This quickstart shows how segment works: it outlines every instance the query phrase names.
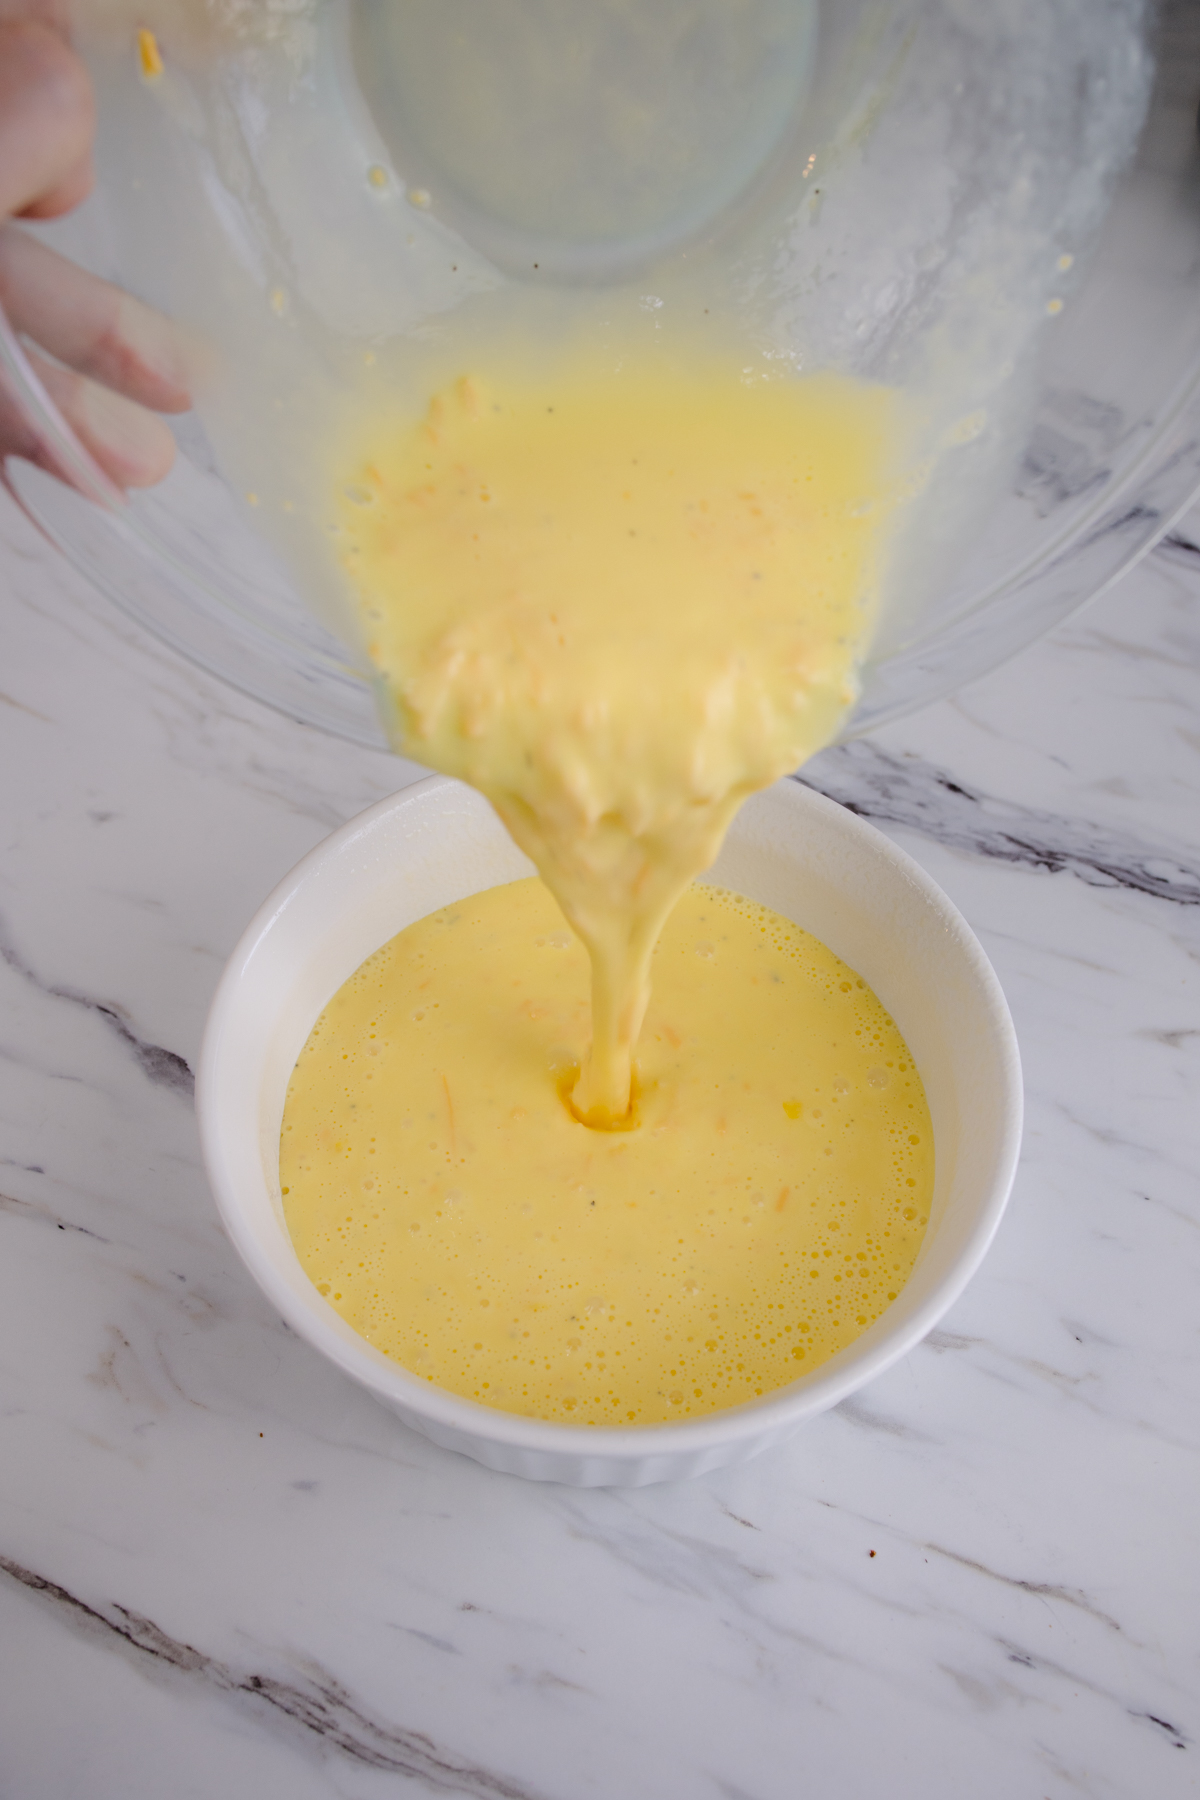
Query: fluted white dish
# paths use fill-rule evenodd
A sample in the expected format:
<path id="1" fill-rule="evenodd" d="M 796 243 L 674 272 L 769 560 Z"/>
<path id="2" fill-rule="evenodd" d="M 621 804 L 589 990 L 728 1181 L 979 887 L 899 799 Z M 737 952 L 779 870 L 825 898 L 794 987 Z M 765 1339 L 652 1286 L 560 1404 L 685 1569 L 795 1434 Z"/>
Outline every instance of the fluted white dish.
<path id="1" fill-rule="evenodd" d="M 773 908 L 816 934 L 870 983 L 907 1039 L 926 1088 L 935 1137 L 936 1175 L 929 1227 L 914 1270 L 895 1303 L 858 1339 L 815 1371 L 751 1403 L 686 1422 L 626 1429 L 566 1426 L 489 1409 L 416 1378 L 353 1331 L 311 1284 L 294 1252 L 284 1219 L 278 1169 L 280 1127 L 287 1085 L 298 1054 L 326 1002 L 367 956 L 404 927 L 441 906 L 533 872 L 484 799 L 460 783 L 434 777 L 403 790 L 354 819 L 311 852 L 266 900 L 231 957 L 211 1009 L 199 1065 L 197 1107 L 208 1175 L 226 1230 L 263 1292 L 302 1337 L 429 1439 L 509 1474 L 582 1486 L 635 1485 L 690 1477 L 755 1456 L 871 1380 L 921 1340 L 953 1304 L 986 1252 L 1008 1199 L 1021 1141 L 1022 1095 L 1018 1048 L 1004 995 L 981 947 L 956 909 L 917 864 L 868 823 L 792 780 L 749 800 L 738 816 L 710 878 Z"/>

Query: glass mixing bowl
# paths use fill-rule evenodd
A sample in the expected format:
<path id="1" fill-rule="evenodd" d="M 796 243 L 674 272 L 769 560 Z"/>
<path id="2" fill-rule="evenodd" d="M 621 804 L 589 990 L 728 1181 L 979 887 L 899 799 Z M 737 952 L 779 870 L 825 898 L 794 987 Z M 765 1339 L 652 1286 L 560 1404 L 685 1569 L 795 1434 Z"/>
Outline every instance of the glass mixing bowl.
<path id="1" fill-rule="evenodd" d="M 8 485 L 41 528 L 122 607 L 195 662 L 293 717 L 373 747 L 384 740 L 327 545 L 319 447 L 344 399 L 383 379 L 408 403 L 501 339 L 716 332 L 745 353 L 748 369 L 833 367 L 904 388 L 925 418 L 922 503 L 900 546 L 850 735 L 919 706 L 1007 657 L 1118 576 L 1171 524 L 1200 488 L 1200 154 L 1200 11 L 1188 0 L 1005 0 L 743 0 L 734 23 L 725 0 L 493 0 L 166 0 L 79 0 L 77 27 L 100 93 L 99 191 L 78 214 L 38 232 L 179 319 L 198 347 L 198 408 L 176 423 L 179 459 L 165 483 L 127 499 L 107 484 L 57 415 L 10 332 L 0 330 L 0 375 L 62 479 L 10 458 Z M 149 27 L 163 62 L 140 57 L 138 29 Z"/>

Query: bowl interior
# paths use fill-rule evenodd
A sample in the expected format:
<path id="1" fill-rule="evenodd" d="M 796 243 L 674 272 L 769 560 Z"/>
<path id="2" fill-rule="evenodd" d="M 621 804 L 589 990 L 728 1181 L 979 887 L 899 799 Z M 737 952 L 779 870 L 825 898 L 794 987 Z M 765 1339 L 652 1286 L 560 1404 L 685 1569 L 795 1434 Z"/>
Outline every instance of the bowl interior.
<path id="1" fill-rule="evenodd" d="M 484 311 L 502 342 L 515 311 L 530 308 L 534 336 L 554 341 L 581 305 L 661 322 L 725 306 L 764 356 L 849 370 L 923 392 L 910 350 L 928 342 L 924 371 L 957 369 L 945 478 L 902 560 L 848 732 L 868 729 L 962 683 L 1010 655 L 1115 577 L 1173 521 L 1200 484 L 1200 310 L 1193 304 L 1200 237 L 1196 116 L 1200 16 L 1193 0 L 1075 0 L 1017 11 L 982 0 L 845 0 L 821 6 L 812 80 L 802 79 L 800 46 L 763 66 L 784 80 L 795 121 L 721 228 L 628 278 L 548 277 L 544 254 L 520 239 L 521 279 L 458 219 L 438 171 L 430 210 L 420 149 L 407 138 L 390 151 L 341 46 L 346 29 L 434 30 L 444 49 L 461 0 L 396 8 L 381 0 L 326 0 L 275 8 L 257 32 L 255 7 L 191 9 L 149 0 L 138 17 L 161 28 L 170 74 L 156 85 L 141 78 L 128 35 L 98 29 L 125 8 L 81 6 L 100 94 L 99 193 L 83 210 L 39 228 L 63 249 L 166 309 L 233 363 L 223 390 L 177 424 L 180 456 L 167 482 L 106 513 L 31 465 L 11 459 L 11 487 L 37 522 L 120 605 L 198 663 L 293 716 L 376 747 L 384 740 L 362 662 L 324 584 L 323 525 L 301 543 L 268 490 L 290 455 L 324 440 L 311 384 L 326 377 L 340 396 L 352 366 L 393 356 L 401 389 L 441 344 L 450 379 L 472 364 Z M 183 24 L 193 9 L 247 25 L 214 63 L 190 55 Z M 683 10 L 742 34 L 754 19 L 802 21 L 808 7 L 756 0 L 728 27 L 726 6 L 691 0 Z M 518 141 L 549 180 L 567 163 L 506 127 L 476 164 L 490 180 Z M 24 412 L 51 459 L 69 465 L 79 451 L 27 391 Z M 638 31 L 681 10 L 575 3 L 555 13 L 626 19 Z M 776 114 L 750 90 L 724 117 L 762 123 Z M 569 195 L 572 220 L 598 185 L 592 155 Z M 491 29 L 547 9 L 515 3 L 499 8 Z M 321 47 L 302 79 L 292 29 Z M 744 160 L 723 152 L 715 122 L 705 139 L 730 173 Z M 450 117 L 416 81 L 439 134 Z M 1143 104 L 1149 115 L 1135 159 L 1126 160 Z M 1135 25 L 1144 11 L 1157 21 L 1146 48 Z M 0 341 L 0 383 L 18 376 Z M 728 57 L 712 57 L 724 82 L 735 74 Z"/>
<path id="2" fill-rule="evenodd" d="M 880 833 L 796 782 L 782 782 L 743 807 L 710 879 L 766 904 L 815 933 L 869 982 L 903 1031 L 925 1083 L 936 1139 L 936 1178 L 930 1223 L 916 1267 L 895 1303 L 856 1341 L 809 1375 L 753 1403 L 685 1423 L 627 1429 L 569 1427 L 493 1411 L 423 1383 L 361 1339 L 311 1286 L 286 1234 L 278 1172 L 278 1145 L 286 1089 L 296 1058 L 325 1003 L 366 957 L 398 931 L 442 905 L 533 872 L 482 797 L 456 783 L 433 777 L 382 803 L 319 846 L 268 900 L 232 958 L 213 1007 L 201 1061 L 198 1101 L 206 1159 L 225 1225 L 255 1277 L 294 1328 L 418 1428 L 483 1460 L 558 1479 L 641 1479 L 652 1463 L 660 1476 L 745 1455 L 836 1401 L 896 1359 L 936 1323 L 977 1266 L 999 1221 L 1011 1182 L 1020 1137 L 1020 1071 L 1011 1020 L 994 974 L 966 924 L 926 875 Z M 522 1448 L 550 1459 L 546 1470 L 520 1467 Z"/>

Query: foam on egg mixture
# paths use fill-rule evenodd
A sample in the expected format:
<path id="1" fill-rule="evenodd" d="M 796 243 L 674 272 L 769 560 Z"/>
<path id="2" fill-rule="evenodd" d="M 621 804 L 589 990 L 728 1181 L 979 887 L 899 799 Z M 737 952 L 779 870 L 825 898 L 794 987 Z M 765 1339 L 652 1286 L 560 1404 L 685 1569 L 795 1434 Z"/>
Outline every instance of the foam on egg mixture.
<path id="1" fill-rule="evenodd" d="M 935 1158 L 924 1088 L 900 1032 L 867 984 L 817 940 L 775 912 L 723 890 L 693 884 L 670 917 L 653 961 L 653 994 L 639 1046 L 628 1129 L 601 1133 L 580 1124 L 568 1103 L 589 1038 L 587 959 L 541 882 L 527 879 L 477 895 L 413 924 L 369 959 L 330 1001 L 301 1053 L 288 1092 L 279 1153 L 285 1215 L 300 1261 L 320 1292 L 363 1337 L 426 1381 L 500 1410 L 584 1425 L 647 1425 L 736 1406 L 787 1384 L 854 1340 L 897 1296 L 915 1261 L 928 1219 Z"/>

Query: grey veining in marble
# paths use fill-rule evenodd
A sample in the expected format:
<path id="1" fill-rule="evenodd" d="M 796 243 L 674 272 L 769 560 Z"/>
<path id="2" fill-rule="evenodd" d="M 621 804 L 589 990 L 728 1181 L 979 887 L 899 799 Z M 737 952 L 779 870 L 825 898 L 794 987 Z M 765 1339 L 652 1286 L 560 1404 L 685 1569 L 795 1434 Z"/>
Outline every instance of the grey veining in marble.
<path id="1" fill-rule="evenodd" d="M 288 1332 L 253 1286 L 219 1229 L 200 1165 L 188 1092 L 206 1009 L 227 954 L 270 887 L 326 832 L 416 771 L 287 722 L 176 660 L 86 589 L 7 507 L 0 507 L 0 1549 L 0 1795 L 5 1800 L 333 1800 L 449 1793 L 489 1800 L 963 1800 L 1183 1800 L 1200 1790 L 1200 1181 L 1200 518 L 1194 515 L 1120 587 L 1010 665 L 914 718 L 817 759 L 804 778 L 881 825 L 941 881 L 983 940 L 1014 1008 L 1029 1088 L 1027 1141 L 1012 1207 L 983 1268 L 937 1332 L 889 1374 L 758 1462 L 693 1484 L 623 1493 L 540 1488 L 490 1473 L 412 1436 Z"/>
<path id="2" fill-rule="evenodd" d="M 136 1667 L 142 1658 L 193 1686 L 206 1687 L 270 1727 L 291 1729 L 355 1764 L 423 1782 L 432 1791 L 465 1795 L 477 1800 L 533 1800 L 532 1791 L 446 1754 L 423 1734 L 384 1724 L 364 1715 L 334 1677 L 314 1663 L 290 1680 L 223 1663 L 169 1636 L 151 1621 L 112 1601 L 102 1609 L 88 1604 L 55 1583 L 0 1556 L 0 1572 L 50 1604 L 66 1627 L 129 1656 Z"/>
<path id="3" fill-rule="evenodd" d="M 0 916 L 0 959 L 21 979 L 46 996 L 86 1009 L 102 1019 L 121 1043 L 126 1046 L 149 1081 L 191 1096 L 194 1089 L 193 1073 L 185 1059 L 160 1045 L 144 1042 L 130 1027 L 117 1003 L 106 1003 L 70 988 L 46 984 L 40 980 L 35 970 L 24 961 L 16 947 L 9 941 L 3 918 Z"/>
<path id="4" fill-rule="evenodd" d="M 950 771 L 913 755 L 889 751 L 868 738 L 825 751 L 800 779 L 873 823 L 903 827 L 947 846 L 980 856 L 1053 873 L 1068 871 L 1090 885 L 1122 887 L 1184 906 L 1200 905 L 1200 858 L 1190 851 L 1148 842 L 1135 834 L 1005 801 L 956 781 Z"/>

